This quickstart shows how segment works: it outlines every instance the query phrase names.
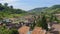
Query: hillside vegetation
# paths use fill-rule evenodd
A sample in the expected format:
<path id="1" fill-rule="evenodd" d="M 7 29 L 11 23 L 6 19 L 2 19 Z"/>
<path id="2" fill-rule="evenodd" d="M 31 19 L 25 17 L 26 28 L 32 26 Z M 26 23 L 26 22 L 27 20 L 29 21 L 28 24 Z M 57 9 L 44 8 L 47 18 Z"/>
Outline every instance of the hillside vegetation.
<path id="1" fill-rule="evenodd" d="M 4 4 L 3 6 L 0 2 L 0 17 L 4 18 L 2 17 L 8 17 L 9 18 L 15 16 L 21 16 L 26 13 L 27 13 L 27 12 L 21 9 L 14 9 L 13 6 L 8 6 L 8 3 L 4 3 Z"/>
<path id="2" fill-rule="evenodd" d="M 55 13 L 60 13 L 60 5 L 54 5 L 50 7 L 46 7 L 36 8 L 28 11 L 31 13 L 35 13 L 39 14 L 41 12 L 49 13 L 53 13 L 57 14 Z"/>

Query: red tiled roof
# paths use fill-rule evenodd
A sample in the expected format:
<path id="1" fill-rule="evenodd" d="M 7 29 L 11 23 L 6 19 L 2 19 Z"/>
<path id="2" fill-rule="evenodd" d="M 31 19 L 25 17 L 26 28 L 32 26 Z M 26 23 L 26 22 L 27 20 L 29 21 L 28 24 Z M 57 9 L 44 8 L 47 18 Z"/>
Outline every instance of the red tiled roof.
<path id="1" fill-rule="evenodd" d="M 35 27 L 35 29 L 30 33 L 33 34 L 45 34 L 47 32 L 40 27 Z M 29 27 L 25 26 L 22 26 L 22 27 L 18 29 L 19 34 L 27 34 L 28 30 L 29 32 Z"/>
<path id="2" fill-rule="evenodd" d="M 32 34 L 45 34 L 47 32 L 41 29 L 43 28 L 38 27 L 35 27 L 35 28 L 32 32 Z"/>
<path id="3" fill-rule="evenodd" d="M 27 34 L 28 30 L 29 32 L 29 27 L 25 26 L 22 26 L 22 27 L 18 29 L 19 34 Z"/>

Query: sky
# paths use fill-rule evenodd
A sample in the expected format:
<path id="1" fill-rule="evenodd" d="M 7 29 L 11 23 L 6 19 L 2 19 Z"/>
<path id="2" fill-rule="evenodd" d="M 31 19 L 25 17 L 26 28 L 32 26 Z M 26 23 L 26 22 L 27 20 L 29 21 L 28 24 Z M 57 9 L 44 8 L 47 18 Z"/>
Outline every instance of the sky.
<path id="1" fill-rule="evenodd" d="M 60 4 L 60 0 L 0 0 L 0 3 L 5 4 L 3 3 L 8 3 L 9 5 L 13 5 L 15 9 L 16 8 L 22 9 L 27 11 L 28 10 L 33 9 L 39 7 L 48 7 L 53 5 Z"/>

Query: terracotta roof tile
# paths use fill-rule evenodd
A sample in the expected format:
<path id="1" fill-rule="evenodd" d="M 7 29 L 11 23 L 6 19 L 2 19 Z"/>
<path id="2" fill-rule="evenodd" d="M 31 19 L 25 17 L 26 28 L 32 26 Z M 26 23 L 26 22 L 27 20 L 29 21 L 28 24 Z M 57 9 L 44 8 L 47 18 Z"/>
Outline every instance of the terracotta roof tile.
<path id="1" fill-rule="evenodd" d="M 22 27 L 18 29 L 19 34 L 25 34 L 29 31 L 29 27 L 25 26 L 22 26 Z"/>
<path id="2" fill-rule="evenodd" d="M 47 32 L 40 27 L 35 27 L 35 29 L 30 33 L 33 34 L 45 34 Z M 22 26 L 22 27 L 18 29 L 19 34 L 27 34 L 29 30 L 29 27 L 25 26 Z"/>
<path id="3" fill-rule="evenodd" d="M 39 27 L 35 27 L 35 28 L 32 32 L 32 34 L 45 34 L 46 32 Z"/>

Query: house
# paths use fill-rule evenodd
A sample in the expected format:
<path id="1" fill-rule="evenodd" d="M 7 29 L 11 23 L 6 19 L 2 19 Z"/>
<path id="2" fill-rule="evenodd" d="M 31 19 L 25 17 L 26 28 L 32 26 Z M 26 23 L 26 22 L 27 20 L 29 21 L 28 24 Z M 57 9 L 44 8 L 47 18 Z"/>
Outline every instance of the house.
<path id="1" fill-rule="evenodd" d="M 40 27 L 35 27 L 33 31 L 29 31 L 30 27 L 26 26 L 22 26 L 22 27 L 18 29 L 19 34 L 46 34 L 46 30 L 45 30 Z"/>
<path id="2" fill-rule="evenodd" d="M 27 26 L 22 26 L 22 27 L 18 29 L 19 34 L 27 34 L 28 30 L 29 32 L 29 27 Z"/>
<path id="3" fill-rule="evenodd" d="M 3 24 L 1 20 L 0 22 L 0 26 L 4 25 Z"/>
<path id="4" fill-rule="evenodd" d="M 5 23 L 11 23 L 12 21 L 8 18 L 4 18 L 2 22 Z"/>
<path id="5" fill-rule="evenodd" d="M 28 22 L 19 22 L 20 27 L 21 26 L 25 25 L 26 26 L 31 26 L 32 23 Z"/>
<path id="6" fill-rule="evenodd" d="M 35 27 L 31 34 L 46 34 L 46 30 L 44 30 L 40 27 Z"/>
<path id="7" fill-rule="evenodd" d="M 12 22 L 13 23 L 19 23 L 19 19 L 17 18 L 9 18 Z"/>
<path id="8" fill-rule="evenodd" d="M 58 18 L 56 19 L 60 20 L 60 14 L 53 14 Z"/>
<path id="9" fill-rule="evenodd" d="M 54 28 L 53 31 L 59 31 L 60 33 L 60 24 L 54 24 L 53 23 L 52 28 Z"/>

